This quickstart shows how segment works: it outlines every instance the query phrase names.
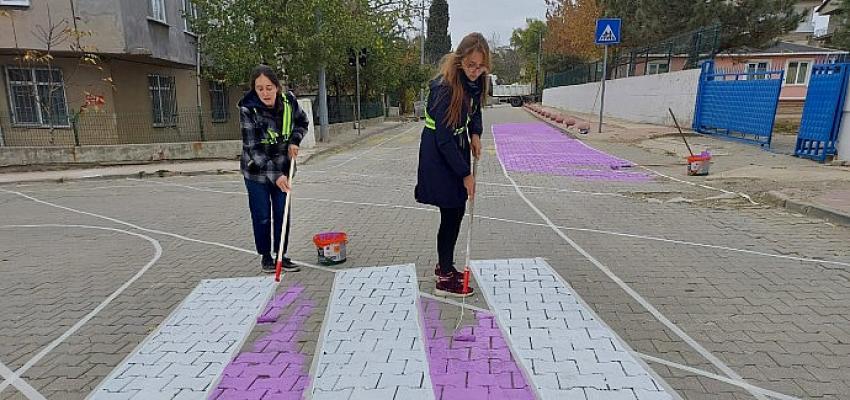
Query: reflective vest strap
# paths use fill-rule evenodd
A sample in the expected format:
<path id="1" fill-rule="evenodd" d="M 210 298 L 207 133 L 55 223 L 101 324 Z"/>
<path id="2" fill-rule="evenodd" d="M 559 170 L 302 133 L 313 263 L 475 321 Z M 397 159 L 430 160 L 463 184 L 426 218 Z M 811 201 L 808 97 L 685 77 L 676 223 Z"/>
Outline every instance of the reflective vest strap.
<path id="1" fill-rule="evenodd" d="M 468 127 L 471 121 L 471 115 L 474 109 L 474 99 L 471 99 L 469 113 L 468 111 L 466 122 L 464 127 L 456 129 L 454 132 L 457 134 L 463 131 L 468 130 Z M 436 124 L 434 119 L 428 114 L 427 109 L 427 105 L 426 103 L 425 120 L 425 127 L 429 129 L 436 130 Z"/>
<path id="2" fill-rule="evenodd" d="M 288 140 L 291 134 L 292 128 L 292 108 L 285 94 L 282 94 L 283 108 L 283 117 L 281 130 L 284 140 Z"/>
<path id="3" fill-rule="evenodd" d="M 434 130 L 436 130 L 436 124 L 434 119 L 428 114 L 427 110 L 426 108 L 425 115 L 425 127 Z"/>

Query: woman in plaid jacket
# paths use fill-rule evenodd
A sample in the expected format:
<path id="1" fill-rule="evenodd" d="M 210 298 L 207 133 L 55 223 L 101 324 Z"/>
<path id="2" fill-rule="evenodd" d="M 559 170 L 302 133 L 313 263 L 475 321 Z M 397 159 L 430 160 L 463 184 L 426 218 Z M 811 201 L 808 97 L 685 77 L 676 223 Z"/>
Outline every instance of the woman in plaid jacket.
<path id="1" fill-rule="evenodd" d="M 251 88 L 239 102 L 243 149 L 240 164 L 248 195 L 256 250 L 261 256 L 261 267 L 264 272 L 275 272 L 274 259 L 272 255 L 271 228 L 274 221 L 274 249 L 278 250 L 281 237 L 283 209 L 290 186 L 288 177 L 290 160 L 297 157 L 301 141 L 310 125 L 306 114 L 300 108 L 294 95 L 289 91 L 284 92 L 276 73 L 269 66 L 259 65 L 251 75 Z M 293 272 L 299 269 L 290 260 L 282 255 L 283 271 Z M 287 248 L 290 227 L 288 222 L 284 238 L 284 255 Z"/>

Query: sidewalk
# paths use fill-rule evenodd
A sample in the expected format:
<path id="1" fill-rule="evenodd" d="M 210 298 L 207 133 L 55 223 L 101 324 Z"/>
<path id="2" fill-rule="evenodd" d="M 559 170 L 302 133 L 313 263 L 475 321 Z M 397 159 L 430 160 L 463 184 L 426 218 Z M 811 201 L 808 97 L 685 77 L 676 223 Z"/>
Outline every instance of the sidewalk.
<path id="1" fill-rule="evenodd" d="M 48 170 L 26 172 L 14 171 L 4 172 L 0 169 L 0 184 L 48 181 L 58 181 L 88 179 L 97 179 L 121 177 L 141 177 L 155 175 L 161 176 L 172 175 L 190 175 L 239 172 L 239 160 L 189 160 L 187 161 L 157 162 L 142 164 L 100 166 L 87 168 L 59 167 L 53 166 Z M 376 134 L 392 129 L 396 129 L 407 125 L 400 122 L 392 121 L 362 128 L 360 135 L 355 128 L 330 135 L 329 141 L 321 142 L 317 141 L 313 148 L 301 150 L 298 159 L 299 164 L 307 163 L 310 159 L 335 150 L 351 146 Z"/>
<path id="2" fill-rule="evenodd" d="M 605 117 L 602 133 L 598 133 L 598 116 L 571 112 L 550 107 L 543 108 L 563 116 L 590 123 L 591 128 L 588 134 L 582 135 L 573 127 L 569 128 L 529 111 L 543 120 L 568 132 L 574 137 L 594 146 L 611 146 L 619 148 L 640 149 L 638 164 L 661 171 L 675 178 L 749 195 L 753 200 L 786 208 L 793 212 L 824 219 L 834 223 L 850 225 L 850 166 L 823 164 L 791 155 L 796 136 L 781 134 L 774 135 L 772 149 L 764 150 L 758 146 L 711 136 L 695 134 L 687 127 L 683 127 L 692 150 L 697 153 L 707 149 L 713 156 L 710 175 L 704 177 L 686 176 L 686 160 L 688 150 L 675 127 L 636 123 Z"/>

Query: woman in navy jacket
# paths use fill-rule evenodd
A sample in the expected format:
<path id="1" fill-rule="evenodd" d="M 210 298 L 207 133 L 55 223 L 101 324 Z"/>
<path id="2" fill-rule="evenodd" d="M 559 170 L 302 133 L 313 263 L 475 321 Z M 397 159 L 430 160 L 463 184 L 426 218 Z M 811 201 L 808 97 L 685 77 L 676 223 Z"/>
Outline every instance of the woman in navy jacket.
<path id="1" fill-rule="evenodd" d="M 463 38 L 455 51 L 443 57 L 439 74 L 430 84 L 430 92 L 426 109 L 426 125 L 421 135 L 417 181 L 415 197 L 418 202 L 439 207 L 441 220 L 437 236 L 438 263 L 434 270 L 437 276 L 436 291 L 441 294 L 463 297 L 473 294 L 473 288 L 463 289 L 462 280 L 463 274 L 457 271 L 454 264 L 454 251 L 465 209 L 466 200 L 474 196 L 474 179 L 470 166 L 471 156 L 479 158 L 481 150 L 480 137 L 482 133 L 481 107 L 484 102 L 490 66 L 490 50 L 485 38 L 479 33 L 471 33 Z"/>

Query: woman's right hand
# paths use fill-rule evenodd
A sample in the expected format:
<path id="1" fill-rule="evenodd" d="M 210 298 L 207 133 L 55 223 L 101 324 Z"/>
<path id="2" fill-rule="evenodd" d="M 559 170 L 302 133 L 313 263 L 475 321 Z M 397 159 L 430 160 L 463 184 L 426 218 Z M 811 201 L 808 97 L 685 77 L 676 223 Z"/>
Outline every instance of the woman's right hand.
<path id="1" fill-rule="evenodd" d="M 283 175 L 276 180 L 276 184 L 283 192 L 288 193 L 291 189 L 287 176 Z"/>
<path id="2" fill-rule="evenodd" d="M 463 184 L 467 191 L 468 197 L 470 199 L 474 198 L 475 192 L 475 180 L 474 176 L 471 174 L 463 178 Z"/>

